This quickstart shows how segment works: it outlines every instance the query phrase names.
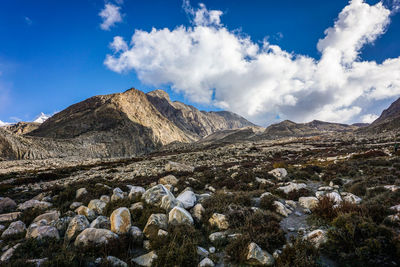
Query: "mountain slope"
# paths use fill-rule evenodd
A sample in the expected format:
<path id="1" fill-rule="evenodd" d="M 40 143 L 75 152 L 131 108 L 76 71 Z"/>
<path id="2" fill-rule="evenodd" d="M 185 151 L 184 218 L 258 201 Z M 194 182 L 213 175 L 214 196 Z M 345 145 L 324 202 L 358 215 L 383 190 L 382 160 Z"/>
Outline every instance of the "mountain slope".
<path id="1" fill-rule="evenodd" d="M 263 134 L 263 137 L 268 138 L 293 137 L 309 136 L 329 133 L 338 132 L 348 132 L 353 131 L 359 128 L 358 126 L 352 125 L 325 122 L 316 120 L 306 123 L 297 123 L 288 120 L 275 124 L 273 124 L 266 128 Z"/>
<path id="2" fill-rule="evenodd" d="M 195 139 L 199 139 L 217 131 L 224 130 L 236 129 L 255 125 L 238 115 L 231 112 L 224 111 L 216 112 L 210 112 L 200 111 L 194 107 L 178 101 L 172 102 L 167 93 L 161 90 L 156 90 L 146 94 L 149 100 L 160 113 L 174 123 L 179 128 L 187 134 L 191 136 Z"/>
<path id="3" fill-rule="evenodd" d="M 394 102 L 386 109 L 382 112 L 381 116 L 372 123 L 369 126 L 362 129 L 362 132 L 377 133 L 379 133 L 391 131 L 395 131 L 400 129 L 400 98 Z"/>

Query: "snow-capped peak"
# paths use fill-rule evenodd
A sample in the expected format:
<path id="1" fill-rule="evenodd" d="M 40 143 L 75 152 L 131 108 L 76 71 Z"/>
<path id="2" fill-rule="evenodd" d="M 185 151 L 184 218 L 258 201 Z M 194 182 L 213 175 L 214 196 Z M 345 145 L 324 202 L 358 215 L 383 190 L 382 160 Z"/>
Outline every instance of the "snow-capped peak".
<path id="1" fill-rule="evenodd" d="M 42 123 L 48 119 L 49 118 L 51 117 L 47 115 L 42 112 L 41 112 L 39 116 L 37 116 L 37 118 L 33 121 L 37 123 Z"/>

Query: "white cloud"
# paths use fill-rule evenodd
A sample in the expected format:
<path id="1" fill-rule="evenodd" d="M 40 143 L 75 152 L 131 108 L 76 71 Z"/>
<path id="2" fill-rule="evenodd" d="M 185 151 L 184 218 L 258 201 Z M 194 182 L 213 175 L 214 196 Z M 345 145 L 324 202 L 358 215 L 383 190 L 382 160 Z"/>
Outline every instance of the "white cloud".
<path id="1" fill-rule="evenodd" d="M 325 31 L 325 37 L 319 41 L 317 46 L 321 54 L 320 60 L 305 56 L 287 52 L 265 40 L 262 45 L 252 41 L 249 37 L 237 31 L 229 31 L 221 22 L 222 11 L 208 9 L 201 3 L 198 9 L 193 9 L 186 0 L 183 7 L 190 17 L 193 25 L 189 27 L 180 26 L 174 29 L 153 29 L 149 32 L 136 30 L 132 37 L 129 47 L 118 35 L 110 46 L 115 53 L 106 56 L 105 65 L 113 71 L 120 72 L 135 70 L 140 80 L 147 84 L 156 86 L 169 85 L 176 93 L 181 93 L 193 102 L 212 105 L 233 111 L 262 125 L 274 121 L 276 117 L 302 122 L 316 119 L 340 122 L 351 122 L 359 119 L 368 112 L 359 103 L 389 98 L 400 95 L 400 58 L 388 59 L 380 64 L 373 61 L 361 61 L 359 55 L 362 47 L 373 42 L 384 33 L 390 21 L 391 11 L 380 3 L 370 5 L 360 0 L 352 0 L 340 13 L 333 26 Z"/>
<path id="2" fill-rule="evenodd" d="M 122 17 L 120 11 L 121 7 L 108 3 L 106 3 L 104 8 L 99 14 L 103 21 L 100 26 L 102 30 L 108 30 L 117 23 L 122 21 Z"/>
<path id="3" fill-rule="evenodd" d="M 29 17 L 25 16 L 24 19 L 27 25 L 30 25 L 28 26 L 32 25 L 32 21 Z"/>
<path id="4" fill-rule="evenodd" d="M 371 123 L 376 120 L 379 116 L 375 114 L 366 114 L 361 117 L 361 121 L 364 123 Z"/>

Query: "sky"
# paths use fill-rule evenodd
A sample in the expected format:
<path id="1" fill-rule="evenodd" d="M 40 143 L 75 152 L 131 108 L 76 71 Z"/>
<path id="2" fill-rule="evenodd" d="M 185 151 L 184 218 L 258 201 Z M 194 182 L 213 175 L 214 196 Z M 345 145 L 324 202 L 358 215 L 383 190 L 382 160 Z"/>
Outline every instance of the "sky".
<path id="1" fill-rule="evenodd" d="M 370 1 L 268 0 L 215 0 L 211 1 L 165 0 L 72 0 L 67 1 L 37 0 L 15 0 L 1 2 L 0 18 L 0 122 L 32 121 L 41 112 L 52 114 L 94 95 L 122 92 L 133 87 L 146 92 L 156 89 L 163 89 L 171 95 L 171 99 L 191 104 L 202 110 L 227 110 L 235 112 L 262 126 L 288 119 L 298 122 L 306 122 L 315 119 L 342 123 L 371 122 L 400 95 L 400 0 Z"/>

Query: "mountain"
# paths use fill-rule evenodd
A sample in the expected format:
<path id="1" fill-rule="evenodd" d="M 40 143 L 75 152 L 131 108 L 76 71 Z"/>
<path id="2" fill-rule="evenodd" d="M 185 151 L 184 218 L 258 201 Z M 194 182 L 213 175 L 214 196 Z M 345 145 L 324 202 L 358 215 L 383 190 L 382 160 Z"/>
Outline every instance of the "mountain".
<path id="1" fill-rule="evenodd" d="M 128 157 L 153 151 L 165 145 L 176 142 L 185 143 L 190 143 L 216 131 L 234 129 L 253 124 L 233 113 L 227 112 L 206 112 L 200 111 L 193 107 L 180 102 L 171 102 L 168 95 L 160 89 L 146 94 L 133 88 L 122 93 L 95 96 L 73 105 L 47 119 L 34 130 L 22 132 L 23 136 L 15 134 L 21 132 L 15 128 L 9 128 L 0 133 L 3 137 L 3 147 L 7 147 L 9 158 L 11 153 L 13 158 L 38 158 L 76 156 L 97 158 L 104 157 Z"/>
<path id="2" fill-rule="evenodd" d="M 42 112 L 36 117 L 36 119 L 32 122 L 38 123 L 42 123 L 48 119 L 49 118 L 51 117 L 47 115 Z"/>
<path id="3" fill-rule="evenodd" d="M 210 112 L 200 111 L 194 107 L 178 101 L 171 102 L 168 94 L 161 90 L 156 90 L 146 94 L 148 99 L 156 108 L 160 113 L 175 124 L 179 128 L 187 134 L 197 140 L 212 133 L 222 130 L 232 129 L 236 129 L 251 126 L 256 126 L 242 117 L 234 113 L 226 111 Z"/>
<path id="4" fill-rule="evenodd" d="M 262 136 L 265 138 L 269 138 L 294 137 L 299 137 L 317 135 L 330 133 L 345 132 L 350 132 L 355 130 L 359 128 L 358 126 L 352 125 L 325 122 L 316 120 L 306 123 L 296 123 L 289 120 L 286 120 L 279 123 L 270 125 L 271 126 L 267 127 Z"/>
<path id="5" fill-rule="evenodd" d="M 373 122 L 367 127 L 361 129 L 361 132 L 378 133 L 380 133 L 392 131 L 398 131 L 400 128 L 400 98 L 394 102 L 386 109 L 382 112 L 381 116 Z"/>
<path id="6" fill-rule="evenodd" d="M 40 123 L 34 122 L 17 122 L 19 123 L 11 124 L 4 126 L 4 129 L 6 129 L 11 132 L 19 135 L 23 135 L 28 133 L 32 131 L 37 129 L 40 125 Z"/>

